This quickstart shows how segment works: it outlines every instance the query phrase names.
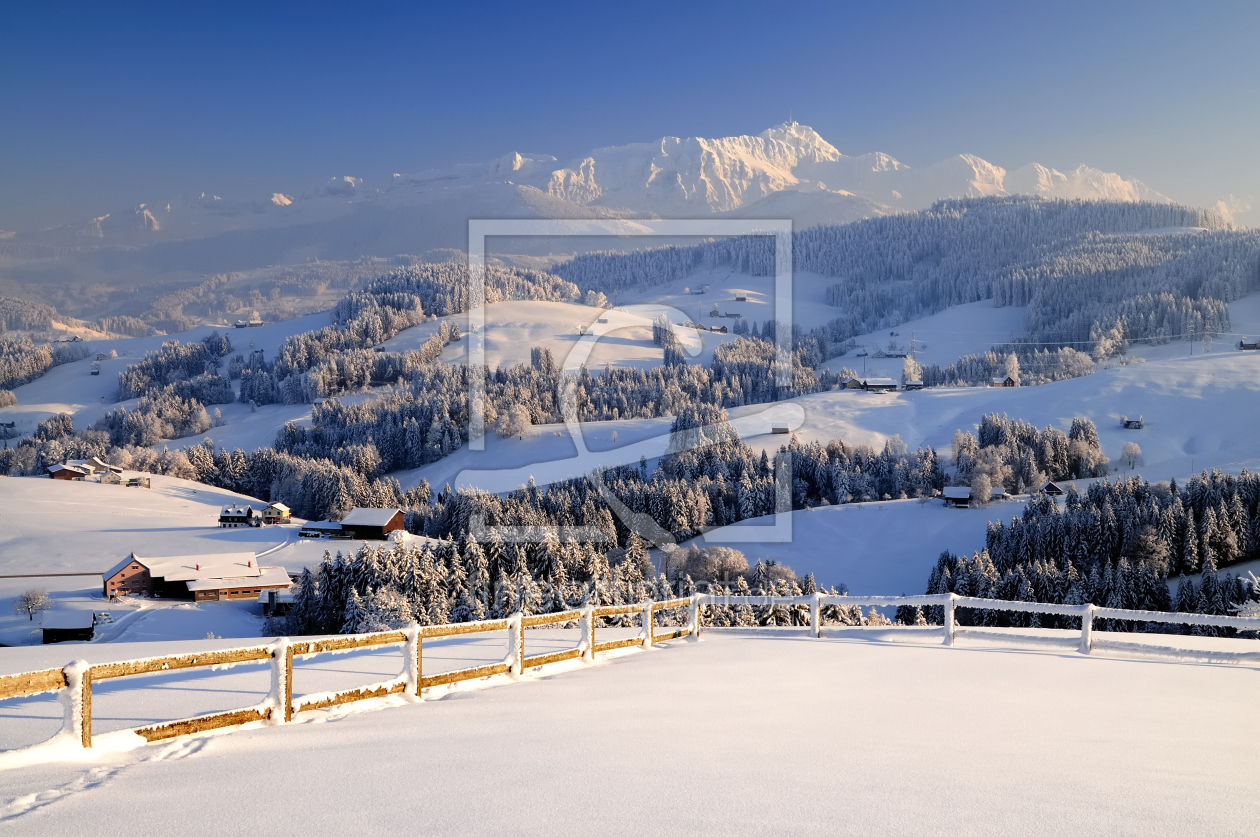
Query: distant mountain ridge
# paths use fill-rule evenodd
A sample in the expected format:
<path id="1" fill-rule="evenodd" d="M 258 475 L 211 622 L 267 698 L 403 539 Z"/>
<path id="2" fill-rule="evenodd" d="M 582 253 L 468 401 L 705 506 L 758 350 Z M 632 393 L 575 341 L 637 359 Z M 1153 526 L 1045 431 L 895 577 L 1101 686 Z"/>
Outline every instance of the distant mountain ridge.
<path id="1" fill-rule="evenodd" d="M 512 152 L 494 160 L 393 176 L 390 183 L 374 184 L 353 176 L 338 176 L 293 195 L 270 191 L 251 199 L 225 199 L 209 193 L 152 202 L 41 232 L 6 236 L 0 247 L 11 256 L 24 282 L 57 281 L 110 282 L 119 269 L 150 277 L 203 275 L 306 262 L 312 259 L 345 260 L 466 247 L 468 218 L 530 218 L 575 219 L 655 217 L 791 218 L 797 228 L 839 224 L 923 209 L 940 199 L 1024 194 L 1050 198 L 1170 202 L 1169 198 L 1138 181 L 1084 166 L 1065 173 L 1033 163 L 1010 172 L 973 155 L 963 154 L 917 169 L 881 152 L 846 156 L 808 126 L 789 121 L 757 134 L 713 139 L 664 137 L 656 141 L 598 148 L 563 165 L 550 155 Z M 506 252 L 547 257 L 556 242 L 515 241 Z M 586 240 L 560 246 L 581 250 L 602 245 Z"/>

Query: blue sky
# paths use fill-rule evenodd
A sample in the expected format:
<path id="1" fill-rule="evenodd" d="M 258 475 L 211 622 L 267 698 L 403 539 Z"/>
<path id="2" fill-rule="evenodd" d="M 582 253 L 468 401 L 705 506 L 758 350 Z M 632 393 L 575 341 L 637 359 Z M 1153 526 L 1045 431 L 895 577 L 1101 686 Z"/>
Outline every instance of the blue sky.
<path id="1" fill-rule="evenodd" d="M 592 147 L 674 136 L 754 134 L 789 117 L 811 125 L 846 154 L 884 151 L 913 166 L 967 151 L 1010 169 L 1033 161 L 1063 169 L 1083 163 L 1135 177 L 1179 200 L 1206 206 L 1224 197 L 1260 198 L 1260 73 L 1253 58 L 1260 29 L 1260 3 L 1009 3 L 637 4 L 372 4 L 253 4 L 0 4 L 0 229 L 30 229 L 202 190 L 233 197 L 297 191 L 341 173 L 373 178 L 457 162 L 486 160 L 512 150 L 554 154 L 563 162 Z"/>

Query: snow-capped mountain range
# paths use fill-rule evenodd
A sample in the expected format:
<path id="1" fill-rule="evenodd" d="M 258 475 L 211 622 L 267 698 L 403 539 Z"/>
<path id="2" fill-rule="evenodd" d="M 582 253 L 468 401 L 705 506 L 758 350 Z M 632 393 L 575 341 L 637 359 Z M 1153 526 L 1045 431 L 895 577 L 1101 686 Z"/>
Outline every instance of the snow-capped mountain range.
<path id="1" fill-rule="evenodd" d="M 1033 163 L 1010 172 L 973 155 L 963 154 L 917 169 L 881 152 L 847 157 L 808 126 L 787 122 L 758 134 L 714 139 L 664 137 L 659 141 L 598 148 L 565 165 L 548 155 L 512 153 L 488 162 L 393 176 L 391 183 L 372 184 L 351 176 L 339 176 L 297 195 L 273 193 L 250 200 L 226 200 L 209 193 L 140 206 L 21 238 L 91 249 L 94 245 L 139 247 L 164 241 L 163 267 L 202 272 L 305 260 L 413 253 L 465 245 L 468 218 L 704 217 L 717 216 L 792 218 L 798 228 L 839 223 L 924 208 L 940 198 L 1022 194 L 1059 198 L 1170 201 L 1141 182 L 1084 166 L 1065 173 Z M 222 247 L 206 248 L 204 240 L 231 235 Z M 201 241 L 188 249 L 186 264 L 177 242 Z"/>

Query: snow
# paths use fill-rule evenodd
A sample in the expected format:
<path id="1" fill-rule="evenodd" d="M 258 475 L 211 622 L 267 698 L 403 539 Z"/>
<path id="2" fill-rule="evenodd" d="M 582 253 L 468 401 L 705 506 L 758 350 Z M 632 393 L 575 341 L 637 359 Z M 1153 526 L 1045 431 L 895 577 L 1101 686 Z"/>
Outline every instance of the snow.
<path id="1" fill-rule="evenodd" d="M 542 672 L 502 688 L 459 690 L 416 704 L 381 701 L 382 711 L 312 711 L 287 728 L 253 728 L 122 750 L 106 735 L 86 761 L 32 765 L 0 772 L 0 819 L 32 833 L 80 832 L 126 799 L 126 830 L 137 835 L 221 833 L 222 817 L 192 816 L 172 799 L 228 799 L 236 821 L 295 823 L 312 835 L 394 831 L 407 821 L 439 834 L 553 834 L 557 817 L 601 834 L 903 833 L 1046 834 L 1246 833 L 1260 809 L 1251 786 L 1260 764 L 1255 748 L 1229 746 L 1183 716 L 1210 693 L 1213 717 L 1229 718 L 1229 741 L 1246 743 L 1260 732 L 1254 705 L 1254 671 L 1239 666 L 1173 663 L 968 640 L 948 649 L 936 638 L 874 631 L 811 639 L 799 632 L 726 632 L 555 674 Z M 135 678 L 105 683 L 95 706 L 102 729 L 122 729 L 164 711 L 166 718 L 245 705 L 268 690 L 264 664 L 201 678 L 177 671 L 145 676 L 159 688 L 138 689 Z M 315 658 L 314 665 L 360 668 L 356 683 L 397 675 L 401 655 L 394 653 Z M 48 703 L 42 729 L 50 735 L 61 726 L 61 711 Z M 295 682 L 323 687 L 329 682 L 302 665 Z M 1215 648 L 1238 648 L 1238 640 L 1199 640 Z M 415 772 L 416 753 L 441 770 Z M 11 747 L 19 723 L 0 730 Z M 284 793 L 258 793 L 260 780 Z M 216 692 L 238 682 L 242 692 Z"/>
<path id="2" fill-rule="evenodd" d="M 217 526 L 220 507 L 231 502 L 259 502 L 241 495 L 182 479 L 152 475 L 152 489 L 129 488 L 86 481 L 60 481 L 36 477 L 0 477 L 0 575 L 73 572 L 101 573 L 134 551 L 139 556 L 173 553 L 185 557 L 247 551 L 256 564 L 257 556 L 295 539 L 300 526 L 292 525 L 223 529 Z M 93 583 L 99 588 L 99 574 Z"/>
<path id="3" fill-rule="evenodd" d="M 714 530 L 682 544 L 729 546 L 744 551 L 751 565 L 758 559 L 779 561 L 801 575 L 813 572 L 818 583 L 827 587 L 845 585 L 853 595 L 883 595 L 918 594 L 925 591 L 929 575 L 943 549 L 966 555 L 984 547 L 987 523 L 1005 521 L 1023 512 L 1024 501 L 1008 501 L 970 508 L 947 508 L 939 498 L 848 504 L 792 511 L 790 543 L 766 543 L 754 541 L 755 530 L 773 524 L 774 517 L 754 518 Z"/>

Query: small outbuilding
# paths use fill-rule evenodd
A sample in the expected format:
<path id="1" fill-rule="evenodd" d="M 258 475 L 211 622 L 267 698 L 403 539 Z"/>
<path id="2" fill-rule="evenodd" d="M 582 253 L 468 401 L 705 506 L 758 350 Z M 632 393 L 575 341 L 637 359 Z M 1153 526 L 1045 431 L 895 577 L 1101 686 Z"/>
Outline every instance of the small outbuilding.
<path id="1" fill-rule="evenodd" d="M 101 484 L 117 485 L 122 485 L 123 479 L 120 475 L 112 471 L 108 471 L 101 474 L 100 481 Z"/>
<path id="2" fill-rule="evenodd" d="M 350 532 L 343 530 L 341 523 L 330 521 L 310 521 L 302 526 L 298 534 L 300 538 L 347 539 L 353 536 Z"/>
<path id="3" fill-rule="evenodd" d="M 97 615 L 92 611 L 62 610 L 44 614 L 41 625 L 43 644 L 48 644 L 67 641 L 89 641 L 93 639 Z"/>
<path id="4" fill-rule="evenodd" d="M 1122 415 L 1121 419 L 1122 427 L 1126 429 L 1144 429 L 1144 424 L 1143 417 L 1140 416 L 1136 419 L 1132 419 Z"/>
<path id="5" fill-rule="evenodd" d="M 1044 493 L 1050 496 L 1062 496 L 1066 494 L 1065 490 L 1052 481 L 1047 481 L 1040 486 L 1039 490 Z"/>
<path id="6" fill-rule="evenodd" d="M 996 387 L 1018 387 L 1018 383 L 1012 376 L 1008 376 L 1004 377 L 996 377 L 992 379 L 991 386 Z"/>
<path id="7" fill-rule="evenodd" d="M 922 381 L 905 381 L 902 388 L 906 391 L 911 391 L 922 390 L 925 386 Z"/>
<path id="8" fill-rule="evenodd" d="M 404 516 L 402 511 L 397 509 L 354 508 L 341 522 L 342 530 L 351 532 L 353 538 L 364 540 L 385 540 L 392 531 L 402 530 L 404 526 Z"/>
<path id="9" fill-rule="evenodd" d="M 1260 350 L 1260 339 L 1253 339 L 1251 343 L 1244 340 L 1239 342 L 1238 346 L 1239 350 L 1250 351 Z"/>
<path id="10" fill-rule="evenodd" d="M 1008 495 L 1004 487 L 1000 485 L 990 487 L 990 501 L 1006 499 Z"/>
<path id="11" fill-rule="evenodd" d="M 968 508 L 971 496 L 971 488 L 967 486 L 948 486 L 942 489 L 942 493 L 945 505 L 949 507 Z"/>

